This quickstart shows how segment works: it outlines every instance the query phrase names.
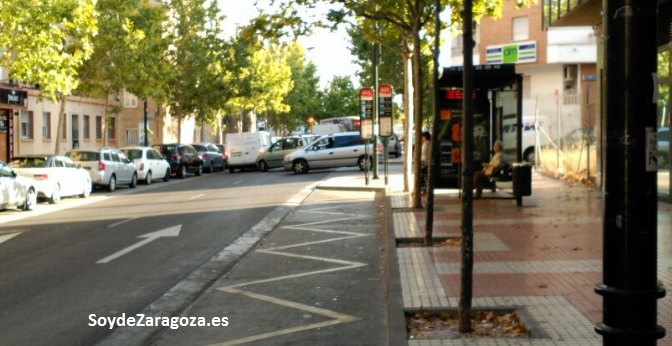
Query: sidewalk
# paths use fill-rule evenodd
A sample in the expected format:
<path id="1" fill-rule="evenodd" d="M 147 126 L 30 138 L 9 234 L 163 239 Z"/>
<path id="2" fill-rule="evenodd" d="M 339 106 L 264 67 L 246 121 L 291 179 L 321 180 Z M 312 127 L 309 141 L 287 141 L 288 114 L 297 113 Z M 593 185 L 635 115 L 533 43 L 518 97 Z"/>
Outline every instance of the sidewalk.
<path id="1" fill-rule="evenodd" d="M 533 172 L 533 196 L 524 197 L 522 206 L 516 206 L 515 200 L 488 199 L 488 193 L 484 191 L 484 199 L 474 201 L 474 233 L 473 308 L 514 308 L 532 330 L 534 337 L 530 339 L 481 339 L 409 340 L 410 345 L 602 345 L 602 339 L 594 330 L 594 324 L 602 319 L 602 297 L 594 293 L 594 286 L 602 281 L 602 200 L 600 191 L 581 187 L 570 187 L 561 182 Z M 461 256 L 459 247 L 397 247 L 402 290 L 403 306 L 406 311 L 456 309 L 459 301 Z M 395 236 L 397 240 L 424 237 L 425 210 L 410 209 L 410 195 L 400 191 L 399 185 L 390 185 L 387 190 L 391 200 Z M 461 205 L 456 191 L 440 190 L 435 194 L 434 238 L 460 237 Z M 669 204 L 659 203 L 658 218 L 658 278 L 669 291 L 672 286 L 672 209 Z M 658 323 L 667 330 L 668 336 L 658 341 L 658 345 L 672 345 L 672 301 L 669 295 L 658 301 Z"/>

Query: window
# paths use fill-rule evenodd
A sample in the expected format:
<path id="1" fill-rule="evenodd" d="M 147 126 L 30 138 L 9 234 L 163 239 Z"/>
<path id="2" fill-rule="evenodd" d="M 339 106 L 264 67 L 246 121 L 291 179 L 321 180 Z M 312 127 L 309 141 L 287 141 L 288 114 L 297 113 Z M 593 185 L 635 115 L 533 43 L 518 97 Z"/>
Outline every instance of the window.
<path id="1" fill-rule="evenodd" d="M 512 41 L 518 41 L 527 40 L 529 37 L 529 20 L 527 16 L 522 17 L 516 17 L 512 19 Z"/>
<path id="2" fill-rule="evenodd" d="M 96 116 L 96 125 L 95 123 L 96 139 L 98 140 L 102 140 L 102 116 Z"/>
<path id="3" fill-rule="evenodd" d="M 131 93 L 124 91 L 123 95 L 124 103 L 124 107 L 127 108 L 137 108 L 138 104 L 137 99 L 137 97 Z"/>
<path id="4" fill-rule="evenodd" d="M 62 119 L 63 119 L 62 123 L 61 134 L 61 140 L 66 140 L 67 138 L 67 116 L 68 115 L 64 114 Z"/>
<path id="5" fill-rule="evenodd" d="M 527 75 L 523 76 L 523 82 L 522 80 L 523 85 L 523 89 L 522 87 L 523 93 L 523 98 L 530 98 L 532 97 L 531 92 L 531 77 L 532 76 Z"/>
<path id="6" fill-rule="evenodd" d="M 83 137 L 86 141 L 87 140 L 90 138 L 90 116 L 88 115 L 84 115 L 83 118 Z"/>
<path id="7" fill-rule="evenodd" d="M 76 114 L 72 114 L 71 117 L 71 129 L 72 133 L 71 134 L 73 141 L 79 141 L 80 136 L 79 135 L 79 116 Z"/>
<path id="8" fill-rule="evenodd" d="M 120 160 L 119 153 L 117 152 L 111 152 L 111 159 L 112 157 L 111 161 L 116 162 L 120 162 Z"/>
<path id="9" fill-rule="evenodd" d="M 43 112 L 42 117 L 42 135 L 43 139 L 47 140 L 51 139 L 51 113 L 49 112 Z"/>
<path id="10" fill-rule="evenodd" d="M 33 111 L 22 111 L 21 114 L 21 138 L 24 139 L 33 139 L 34 134 L 33 131 Z"/>
<path id="11" fill-rule="evenodd" d="M 116 118 L 114 117 L 109 117 L 108 120 L 108 126 L 107 131 L 108 139 L 115 139 L 116 137 Z"/>
<path id="12" fill-rule="evenodd" d="M 127 129 L 126 132 L 126 144 L 129 145 L 135 145 L 139 144 L 139 134 L 138 129 Z"/>

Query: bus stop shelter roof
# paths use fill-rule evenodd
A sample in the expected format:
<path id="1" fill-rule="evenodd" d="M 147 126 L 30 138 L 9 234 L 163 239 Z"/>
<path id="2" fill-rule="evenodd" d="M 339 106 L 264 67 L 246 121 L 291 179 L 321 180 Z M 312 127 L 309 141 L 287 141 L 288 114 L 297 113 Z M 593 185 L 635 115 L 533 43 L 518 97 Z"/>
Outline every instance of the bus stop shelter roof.
<path id="1" fill-rule="evenodd" d="M 517 78 L 521 75 L 515 74 L 515 64 L 495 64 L 491 65 L 474 65 L 473 83 L 475 89 L 487 89 L 485 90 L 500 89 L 509 86 L 515 85 Z M 438 82 L 439 89 L 446 88 L 463 88 L 463 67 L 461 66 L 444 68 Z"/>

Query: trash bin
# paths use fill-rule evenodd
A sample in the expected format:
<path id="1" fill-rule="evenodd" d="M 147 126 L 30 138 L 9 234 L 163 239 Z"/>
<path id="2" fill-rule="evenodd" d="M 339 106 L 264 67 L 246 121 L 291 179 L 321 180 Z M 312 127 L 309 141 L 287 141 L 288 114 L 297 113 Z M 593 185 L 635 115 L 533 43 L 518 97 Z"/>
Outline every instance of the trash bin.
<path id="1" fill-rule="evenodd" d="M 513 195 L 518 196 L 531 196 L 531 182 L 532 168 L 531 164 L 525 162 L 521 162 L 512 164 Z"/>

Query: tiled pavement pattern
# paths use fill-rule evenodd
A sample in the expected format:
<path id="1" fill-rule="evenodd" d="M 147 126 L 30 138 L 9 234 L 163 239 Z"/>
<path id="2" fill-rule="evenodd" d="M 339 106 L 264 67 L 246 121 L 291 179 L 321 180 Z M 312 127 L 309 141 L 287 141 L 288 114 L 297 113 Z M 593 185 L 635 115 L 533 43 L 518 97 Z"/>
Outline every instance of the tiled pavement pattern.
<path id="1" fill-rule="evenodd" d="M 528 339 L 469 339 L 409 340 L 409 345 L 602 345 L 602 338 L 594 332 L 594 323 L 602 320 L 602 298 L 594 292 L 594 286 L 602 281 L 602 199 L 600 190 L 580 187 L 570 187 L 557 180 L 539 175 L 535 172 L 533 176 L 533 196 L 523 197 L 523 206 L 516 206 L 515 200 L 488 199 L 489 194 L 484 191 L 485 198 L 474 202 L 474 235 L 473 308 L 486 307 L 515 308 L 531 327 L 535 337 Z M 460 252 L 458 247 L 397 247 L 404 307 L 408 310 L 457 307 L 460 288 Z M 672 345 L 672 259 L 672 206 L 660 202 L 658 222 L 658 277 L 668 291 L 665 298 L 658 300 L 658 323 L 667 329 L 668 336 L 658 341 L 658 345 Z M 425 209 L 410 209 L 410 195 L 395 191 L 393 186 L 390 191 L 395 236 L 398 240 L 424 237 Z M 458 194 L 435 194 L 434 237 L 460 237 L 461 203 Z"/>

